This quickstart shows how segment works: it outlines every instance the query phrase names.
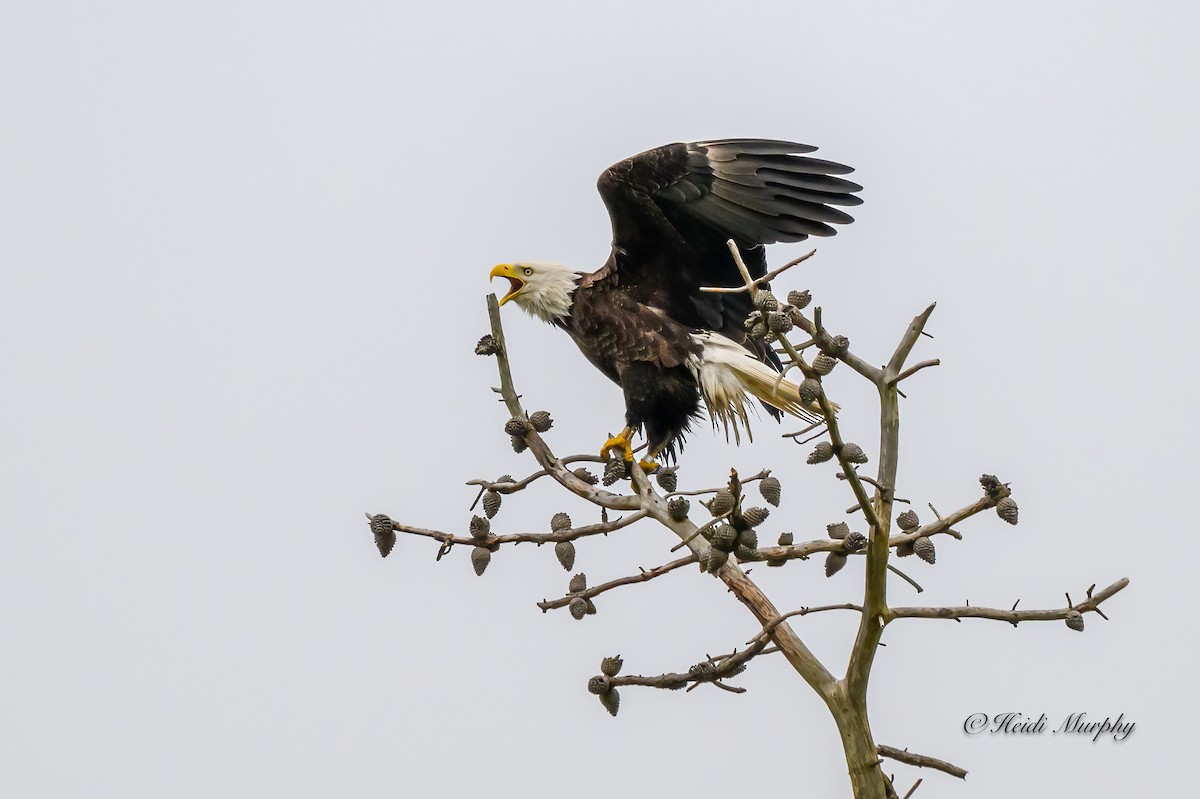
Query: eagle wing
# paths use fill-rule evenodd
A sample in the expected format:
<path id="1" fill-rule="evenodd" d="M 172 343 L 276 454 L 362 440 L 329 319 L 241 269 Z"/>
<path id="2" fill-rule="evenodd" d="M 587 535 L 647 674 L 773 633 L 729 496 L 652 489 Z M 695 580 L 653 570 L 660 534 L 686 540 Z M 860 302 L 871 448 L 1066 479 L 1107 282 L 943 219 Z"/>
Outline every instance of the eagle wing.
<path id="1" fill-rule="evenodd" d="M 853 222 L 852 217 L 835 206 L 860 205 L 859 185 L 838 176 L 853 172 L 849 166 L 806 156 L 818 148 L 798 143 L 759 139 L 726 139 L 664 145 L 616 163 L 599 177 L 598 188 L 613 223 L 613 254 L 596 278 L 611 277 L 640 301 L 662 309 L 683 324 L 717 330 L 744 343 L 741 323 L 751 308 L 746 294 L 712 294 L 698 291 L 702 285 L 736 285 L 742 282 L 725 242 L 734 238 L 753 276 L 766 274 L 764 245 L 836 234 L 832 225 Z"/>

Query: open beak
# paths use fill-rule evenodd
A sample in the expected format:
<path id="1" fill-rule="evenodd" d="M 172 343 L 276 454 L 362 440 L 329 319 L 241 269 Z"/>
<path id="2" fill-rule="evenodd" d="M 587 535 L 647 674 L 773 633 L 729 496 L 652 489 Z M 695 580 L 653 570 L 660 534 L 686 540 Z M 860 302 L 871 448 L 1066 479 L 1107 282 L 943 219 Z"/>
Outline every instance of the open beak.
<path id="1" fill-rule="evenodd" d="M 521 278 L 517 276 L 517 268 L 510 264 L 499 264 L 492 269 L 489 276 L 489 280 L 493 280 L 497 277 L 503 277 L 509 280 L 510 284 L 510 291 L 499 300 L 500 307 L 524 289 L 526 284 Z"/>

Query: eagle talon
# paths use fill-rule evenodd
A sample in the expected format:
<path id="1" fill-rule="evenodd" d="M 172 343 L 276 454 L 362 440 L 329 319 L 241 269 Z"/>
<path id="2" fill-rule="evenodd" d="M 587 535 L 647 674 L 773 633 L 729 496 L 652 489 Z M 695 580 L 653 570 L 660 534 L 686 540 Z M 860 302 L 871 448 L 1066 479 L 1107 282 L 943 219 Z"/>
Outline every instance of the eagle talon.
<path id="1" fill-rule="evenodd" d="M 651 474 L 660 468 L 660 464 L 652 457 L 648 457 L 640 460 L 638 464 L 640 469 L 647 474 Z"/>
<path id="2" fill-rule="evenodd" d="M 616 436 L 609 438 L 604 444 L 600 451 L 600 457 L 604 458 L 608 458 L 610 451 L 615 449 L 621 451 L 623 460 L 628 461 L 633 461 L 633 453 L 630 439 L 632 435 L 632 430 L 627 427 Z"/>

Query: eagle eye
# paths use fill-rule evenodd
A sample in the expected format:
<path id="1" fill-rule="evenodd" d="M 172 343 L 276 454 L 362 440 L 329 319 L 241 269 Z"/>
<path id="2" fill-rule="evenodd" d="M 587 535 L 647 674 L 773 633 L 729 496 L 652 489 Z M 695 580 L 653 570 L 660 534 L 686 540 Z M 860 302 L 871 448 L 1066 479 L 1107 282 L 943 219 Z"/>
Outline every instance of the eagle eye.
<path id="1" fill-rule="evenodd" d="M 524 267 L 523 271 L 526 276 L 531 276 L 533 273 L 533 269 L 529 267 Z"/>

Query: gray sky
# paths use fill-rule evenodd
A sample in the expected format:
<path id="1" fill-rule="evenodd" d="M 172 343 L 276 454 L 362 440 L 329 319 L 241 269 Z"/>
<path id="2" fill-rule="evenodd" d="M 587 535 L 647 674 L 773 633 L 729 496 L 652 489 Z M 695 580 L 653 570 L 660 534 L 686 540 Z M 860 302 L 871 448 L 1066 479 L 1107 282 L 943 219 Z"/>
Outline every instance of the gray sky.
<path id="1" fill-rule="evenodd" d="M 525 257 L 595 269 L 606 257 L 610 230 L 593 181 L 610 162 L 664 142 L 730 136 L 780 137 L 819 145 L 823 156 L 857 166 L 865 200 L 852 224 L 780 288 L 808 288 L 860 355 L 881 362 L 927 301 L 940 303 L 917 356 L 944 360 L 908 384 L 899 493 L 945 511 L 974 500 L 981 471 L 1012 481 L 1023 519 L 1015 530 L 989 515 L 962 526 L 965 541 L 938 541 L 938 565 L 905 562 L 926 593 L 893 585 L 894 603 L 1050 606 L 1126 575 L 1134 581 L 1081 636 L 1057 624 L 907 622 L 888 630 L 871 685 L 876 740 L 951 760 L 972 771 L 967 782 L 897 766 L 900 786 L 924 776 L 918 798 L 1164 793 L 1185 757 L 1196 703 L 1184 559 L 1173 538 L 1192 533 L 1195 257 L 1184 261 L 1198 175 L 1196 12 L 1190 4 L 661 4 L 606 3 L 586 11 L 521 3 L 408 11 L 393 3 L 209 3 L 186 9 L 147 3 L 5 3 L 0 12 L 0 360 L 3 365 L 0 538 L 0 793 L 17 797 L 397 796 L 640 796 L 660 785 L 693 797 L 750 787 L 761 797 L 845 795 L 845 764 L 826 710 L 784 663 L 763 659 L 738 680 L 749 693 L 627 691 L 615 720 L 584 689 L 603 655 L 623 653 L 629 673 L 676 670 L 749 639 L 756 624 L 712 579 L 690 571 L 601 598 L 598 615 L 579 623 L 533 604 L 565 590 L 567 577 L 548 550 L 501 551 L 481 580 L 462 551 L 436 564 L 434 543 L 403 539 L 385 562 L 375 552 L 361 513 L 383 512 L 415 524 L 464 532 L 474 494 L 463 482 L 533 468 L 507 448 L 492 363 L 470 352 L 485 327 L 486 273 L 495 262 Z M 557 333 L 506 308 L 518 384 L 530 407 L 554 411 L 550 444 L 561 454 L 593 450 L 622 420 L 621 395 Z M 784 482 L 784 502 L 762 533 L 815 537 L 851 503 L 848 492 L 763 421 L 755 444 L 737 449 L 703 429 L 690 440 L 680 477 L 695 488 L 769 465 Z M 963 735 L 968 714 L 1005 712 L 1134 720 L 1128 741 Z M 641 526 L 579 546 L 578 567 L 598 582 L 671 560 L 666 532 Z M 858 597 L 861 562 L 827 581 L 818 560 L 756 574 L 782 609 Z M 548 488 L 507 500 L 495 524 L 504 531 L 541 530 L 558 509 L 588 521 L 593 511 Z M 871 389 L 840 369 L 828 382 L 849 437 L 876 451 Z M 852 618 L 825 614 L 800 621 L 796 630 L 838 672 L 853 634 Z M 807 250 L 775 247 L 776 264 Z"/>

